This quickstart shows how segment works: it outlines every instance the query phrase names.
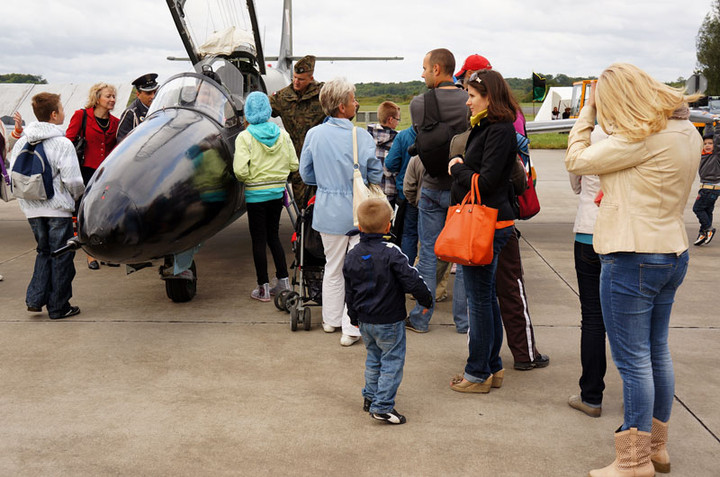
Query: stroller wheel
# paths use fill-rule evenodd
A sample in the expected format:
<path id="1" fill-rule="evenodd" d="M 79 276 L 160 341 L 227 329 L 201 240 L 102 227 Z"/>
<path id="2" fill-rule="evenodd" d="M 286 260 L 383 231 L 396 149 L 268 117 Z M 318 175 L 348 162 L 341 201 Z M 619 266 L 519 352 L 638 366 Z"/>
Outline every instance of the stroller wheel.
<path id="1" fill-rule="evenodd" d="M 291 330 L 296 332 L 298 328 L 298 324 L 299 312 L 297 308 L 298 307 L 293 306 L 290 311 L 291 323 Z"/>
<path id="2" fill-rule="evenodd" d="M 292 291 L 285 296 L 284 303 L 284 308 L 287 312 L 291 312 L 292 308 L 297 306 L 299 303 L 299 293 Z"/>
<path id="3" fill-rule="evenodd" d="M 305 331 L 310 331 L 311 327 L 311 310 L 308 306 L 302 310 L 302 315 L 303 327 Z"/>
<path id="4" fill-rule="evenodd" d="M 289 290 L 284 290 L 274 296 L 274 303 L 277 309 L 282 311 L 286 311 L 285 304 L 285 300 L 287 296 L 290 292 Z"/>

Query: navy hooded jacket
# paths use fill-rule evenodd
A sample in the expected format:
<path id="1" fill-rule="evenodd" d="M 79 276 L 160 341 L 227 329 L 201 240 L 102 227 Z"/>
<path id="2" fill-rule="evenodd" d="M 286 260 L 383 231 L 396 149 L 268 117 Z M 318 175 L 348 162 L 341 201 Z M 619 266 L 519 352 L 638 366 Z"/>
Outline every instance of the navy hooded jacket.
<path id="1" fill-rule="evenodd" d="M 412 294 L 421 305 L 428 308 L 432 306 L 432 296 L 430 291 L 417 270 L 409 265 L 407 258 L 397 246 L 384 240 L 382 234 L 370 234 L 360 233 L 360 243 L 347 253 L 344 264 L 343 271 L 345 279 L 345 299 L 352 324 L 357 326 L 358 321 L 366 323 L 389 324 L 404 320 L 407 316 L 405 292 Z"/>

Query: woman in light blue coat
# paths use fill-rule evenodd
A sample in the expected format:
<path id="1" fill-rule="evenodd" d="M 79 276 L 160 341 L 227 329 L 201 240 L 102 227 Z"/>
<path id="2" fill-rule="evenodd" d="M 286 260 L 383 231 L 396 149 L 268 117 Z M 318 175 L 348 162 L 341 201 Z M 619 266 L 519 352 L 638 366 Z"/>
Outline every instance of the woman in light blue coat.
<path id="1" fill-rule="evenodd" d="M 321 234 L 326 257 L 326 261 L 322 292 L 323 300 L 323 329 L 330 333 L 342 327 L 341 345 L 350 346 L 360 339 L 359 329 L 351 325 L 344 303 L 344 280 L 342 271 L 345 255 L 359 240 L 358 234 L 352 237 L 346 235 L 353 227 L 353 146 L 352 131 L 354 127 L 352 121 L 359 105 L 355 99 L 355 86 L 344 79 L 335 79 L 324 84 L 319 97 L 324 112 L 329 116 L 324 123 L 309 130 L 306 136 L 300 159 L 300 175 L 306 184 L 318 186 L 312 227 Z M 368 183 L 380 184 L 382 176 L 382 165 L 375 155 L 375 143 L 371 135 L 357 127 L 358 165 L 364 180 Z"/>

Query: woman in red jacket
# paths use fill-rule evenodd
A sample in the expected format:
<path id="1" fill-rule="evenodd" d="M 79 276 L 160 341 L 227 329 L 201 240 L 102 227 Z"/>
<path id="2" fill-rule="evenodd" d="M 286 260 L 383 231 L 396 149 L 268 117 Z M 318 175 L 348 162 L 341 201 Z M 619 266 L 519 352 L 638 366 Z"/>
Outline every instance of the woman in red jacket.
<path id="1" fill-rule="evenodd" d="M 96 170 L 117 144 L 117 133 L 119 122 L 118 118 L 110 114 L 116 103 L 116 87 L 106 83 L 97 83 L 90 89 L 88 102 L 85 108 L 75 111 L 66 132 L 66 137 L 72 141 L 81 136 L 85 136 L 86 144 L 84 158 L 79 158 L 83 180 L 86 186 Z M 93 257 L 88 256 L 88 267 L 93 270 L 99 269 L 99 263 Z M 83 117 L 85 117 L 85 126 L 83 131 Z"/>

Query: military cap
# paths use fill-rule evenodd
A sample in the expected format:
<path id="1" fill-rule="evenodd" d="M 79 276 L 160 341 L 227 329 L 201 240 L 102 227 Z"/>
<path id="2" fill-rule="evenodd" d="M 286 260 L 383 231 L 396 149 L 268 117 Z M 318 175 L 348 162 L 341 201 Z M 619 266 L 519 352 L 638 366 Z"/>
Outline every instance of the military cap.
<path id="1" fill-rule="evenodd" d="M 158 83 L 156 81 L 158 74 L 152 73 L 147 74 L 143 75 L 133 81 L 132 84 L 139 91 L 149 92 L 154 91 L 159 87 Z"/>
<path id="2" fill-rule="evenodd" d="M 294 71 L 299 74 L 306 73 L 312 73 L 314 70 L 314 68 L 316 57 L 312 55 L 307 55 L 297 61 L 294 67 Z"/>

